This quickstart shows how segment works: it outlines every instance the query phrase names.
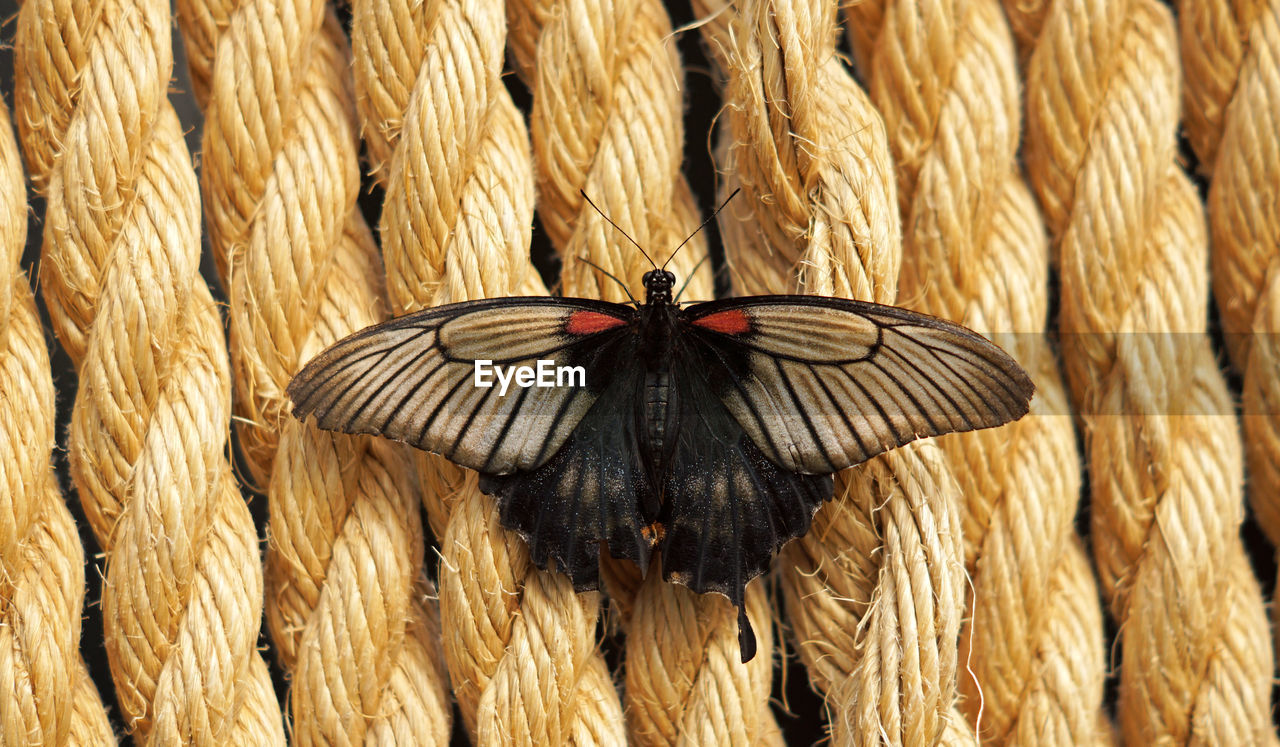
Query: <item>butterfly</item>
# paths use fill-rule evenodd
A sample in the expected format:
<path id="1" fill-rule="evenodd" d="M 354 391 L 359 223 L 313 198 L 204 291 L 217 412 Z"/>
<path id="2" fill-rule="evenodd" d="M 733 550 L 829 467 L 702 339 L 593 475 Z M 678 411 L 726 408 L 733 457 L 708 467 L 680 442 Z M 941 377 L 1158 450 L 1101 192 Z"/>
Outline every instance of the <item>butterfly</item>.
<path id="1" fill-rule="evenodd" d="M 662 558 L 662 577 L 703 594 L 717 591 L 736 606 L 742 664 L 755 657 L 755 635 L 745 611 L 746 586 L 787 542 L 804 535 L 822 503 L 832 496 L 834 473 L 921 438 L 1002 425 L 1026 415 L 1036 387 L 1015 359 L 971 329 L 903 308 L 817 295 L 760 295 L 681 305 L 674 272 L 658 266 L 635 240 L 601 212 L 655 267 L 644 274 L 645 302 L 612 303 L 585 298 L 495 298 L 430 308 L 359 330 L 320 353 L 288 383 L 294 416 L 327 430 L 384 436 L 436 454 L 480 473 L 480 490 L 497 498 L 500 522 L 526 539 L 533 563 L 546 570 L 553 560 L 578 592 L 599 589 L 600 545 L 647 570 L 655 552 Z M 737 190 L 672 253 L 672 257 L 731 201 Z"/>
<path id="2" fill-rule="evenodd" d="M 525 538 L 534 564 L 566 573 L 578 591 L 598 589 L 600 546 L 646 570 L 657 552 L 664 578 L 699 592 L 723 593 L 737 608 L 742 662 L 755 656 L 755 637 L 745 611 L 745 589 L 785 543 L 806 533 L 819 506 L 833 494 L 833 473 L 920 438 L 1001 425 L 1026 415 L 1035 387 L 1020 365 L 989 340 L 957 324 L 898 307 L 804 294 L 743 297 L 683 305 L 671 296 L 676 275 L 658 266 L 644 274 L 645 303 L 620 304 L 588 299 L 553 297 L 494 298 L 430 308 L 363 329 L 329 347 L 302 369 L 288 386 L 294 414 L 328 430 L 385 436 L 445 457 L 481 474 L 480 489 L 496 498 L 501 523 Z"/>

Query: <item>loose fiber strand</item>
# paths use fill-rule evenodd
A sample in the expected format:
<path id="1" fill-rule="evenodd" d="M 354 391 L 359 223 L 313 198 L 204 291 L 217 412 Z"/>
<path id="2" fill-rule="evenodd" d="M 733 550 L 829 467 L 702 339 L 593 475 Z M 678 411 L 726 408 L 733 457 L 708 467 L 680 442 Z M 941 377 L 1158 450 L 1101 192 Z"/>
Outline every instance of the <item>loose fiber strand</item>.
<path id="1" fill-rule="evenodd" d="M 1243 515 L 1241 446 L 1232 404 L 1205 331 L 1208 298 L 1207 243 L 1203 214 L 1193 187 L 1178 167 L 1175 137 L 1180 105 L 1178 47 L 1170 11 L 1153 0 L 1115 3 L 1063 0 L 1037 14 L 1018 7 L 1019 35 L 1032 44 L 1026 71 L 1027 127 L 1024 156 L 1030 180 L 1046 217 L 1061 273 L 1063 356 L 1073 397 L 1082 414 L 1091 480 L 1092 541 L 1102 590 L 1120 632 L 1118 724 L 1125 742 L 1259 744 L 1273 740 L 1270 712 L 1272 657 L 1262 600 L 1238 534 Z M 1038 34 L 1024 24 L 1038 19 Z"/>
<path id="2" fill-rule="evenodd" d="M 1184 125 L 1204 172 L 1211 178 L 1208 205 L 1213 286 L 1233 365 L 1243 376 L 1243 415 L 1248 491 L 1256 516 L 1273 543 L 1280 545 L 1280 197 L 1280 93 L 1280 0 L 1255 3 L 1180 3 L 1179 22 L 1184 76 Z"/>
<path id="3" fill-rule="evenodd" d="M 0 524 L 0 742 L 7 744 L 103 744 L 114 739 L 102 702 L 79 653 L 84 588 L 84 554 L 74 522 L 58 488 L 51 461 L 55 426 L 54 390 L 45 340 L 27 276 L 21 271 L 20 262 L 26 241 L 27 208 L 22 167 L 7 108 L 0 102 L 0 434 L 0 514 L 8 519 Z"/>
<path id="4" fill-rule="evenodd" d="M 972 617 L 961 634 L 961 656 L 971 671 L 960 674 L 961 708 L 985 744 L 1080 745 L 1098 742 L 1105 664 L 1097 587 L 1082 545 L 1074 530 L 1080 480 L 1072 421 L 1054 355 L 1043 337 L 1048 305 L 1048 249 L 1040 216 L 1015 162 L 1020 126 L 1019 86 L 1013 42 L 998 2 L 936 3 L 891 0 L 850 6 L 848 27 L 855 54 L 869 74 L 872 98 L 884 116 L 896 163 L 904 229 L 903 268 L 899 289 L 901 303 L 964 324 L 998 341 L 1032 373 L 1038 387 L 1030 416 L 1000 428 L 947 436 L 937 440 L 960 484 L 966 567 L 972 584 Z"/>
<path id="5" fill-rule="evenodd" d="M 450 725 L 434 591 L 423 570 L 423 539 L 411 469 L 400 448 L 381 440 L 322 432 L 289 416 L 285 388 L 294 373 L 325 346 L 386 316 L 380 264 L 371 234 L 355 203 L 360 188 L 355 103 L 349 72 L 351 58 L 341 26 L 323 2 L 277 3 L 251 0 L 235 6 L 179 2 L 179 12 L 205 114 L 203 187 L 211 239 L 227 290 L 240 440 L 252 478 L 269 493 L 270 537 L 267 554 L 268 621 L 278 658 L 291 675 L 289 714 L 293 740 L 301 744 L 390 740 L 405 733 L 447 741 Z"/>
<path id="6" fill-rule="evenodd" d="M 281 717 L 265 663 L 257 650 L 263 588 L 256 533 L 227 461 L 230 380 L 218 311 L 199 274 L 199 193 L 180 124 L 166 97 L 172 66 L 169 5 L 165 2 L 69 4 L 35 1 L 21 7 L 16 44 L 18 120 L 33 180 L 47 195 L 41 282 L 55 332 L 78 370 L 79 383 L 68 442 L 72 478 L 107 561 L 103 606 L 105 645 L 126 727 L 138 740 L 171 743 L 192 739 L 230 743 L 283 744 Z"/>

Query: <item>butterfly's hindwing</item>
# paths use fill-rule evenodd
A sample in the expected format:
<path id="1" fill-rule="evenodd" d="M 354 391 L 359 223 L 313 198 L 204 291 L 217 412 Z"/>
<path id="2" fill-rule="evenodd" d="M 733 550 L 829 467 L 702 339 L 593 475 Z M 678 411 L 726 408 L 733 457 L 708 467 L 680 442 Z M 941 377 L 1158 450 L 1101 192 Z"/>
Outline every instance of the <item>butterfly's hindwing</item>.
<path id="1" fill-rule="evenodd" d="M 604 541 L 614 557 L 631 559 L 643 569 L 647 568 L 651 545 L 643 528 L 656 518 L 658 498 L 646 474 L 632 410 L 644 381 L 634 370 L 620 372 L 552 458 L 534 470 L 506 476 L 483 476 L 481 490 L 496 496 L 503 525 L 520 533 L 528 543 L 533 563 L 545 569 L 549 559 L 556 559 L 558 569 L 566 573 L 579 591 L 598 589 L 598 565 L 600 542 Z"/>
<path id="2" fill-rule="evenodd" d="M 805 534 L 819 505 L 832 494 L 832 476 L 785 471 L 768 459 L 711 390 L 706 368 L 699 359 L 683 356 L 676 360 L 672 373 L 674 400 L 671 406 L 678 409 L 678 435 L 664 483 L 664 500 L 659 520 L 665 531 L 662 552 L 664 578 L 681 583 L 698 592 L 716 591 L 727 596 L 738 608 L 743 608 L 746 583 L 765 572 L 774 554 L 788 541 Z M 751 636 L 749 624 L 742 618 L 745 657 Z"/>
<path id="3" fill-rule="evenodd" d="M 625 342 L 632 308 L 601 302 L 539 298 L 483 301 L 433 308 L 377 325 L 344 339 L 310 362 L 289 386 L 298 417 L 314 413 L 319 427 L 344 432 L 383 435 L 442 455 L 459 464 L 489 474 L 508 474 L 537 467 L 555 454 L 610 381 L 619 346 Z M 583 367 L 586 386 L 508 387 L 505 393 L 493 382 L 487 387 L 476 386 L 476 360 L 489 360 L 498 367 L 537 366 L 539 360 L 548 360 L 553 367 Z"/>
<path id="4" fill-rule="evenodd" d="M 688 309 L 685 328 L 692 348 L 700 351 L 710 370 L 712 389 L 767 457 L 784 470 L 816 474 L 835 472 L 918 438 L 999 425 L 1025 415 L 1034 387 L 1019 365 L 992 342 L 958 325 L 898 308 L 831 298 L 790 296 L 736 299 L 699 304 Z"/>

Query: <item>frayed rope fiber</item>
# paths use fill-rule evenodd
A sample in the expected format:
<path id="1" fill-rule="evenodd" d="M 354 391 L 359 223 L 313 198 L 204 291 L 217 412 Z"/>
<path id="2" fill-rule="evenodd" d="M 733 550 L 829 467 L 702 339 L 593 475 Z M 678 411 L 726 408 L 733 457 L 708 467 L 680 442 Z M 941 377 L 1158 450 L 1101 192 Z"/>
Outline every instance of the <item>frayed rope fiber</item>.
<path id="1" fill-rule="evenodd" d="M 1213 287 L 1233 365 L 1243 376 L 1243 423 L 1249 497 L 1259 522 L 1273 544 L 1280 544 L 1280 206 L 1275 197 L 1280 191 L 1280 1 L 1234 4 L 1222 2 L 1188 3 L 1180 10 L 1179 25 L 1183 70 L 1184 128 L 1209 179 L 1208 216 Z"/>
<path id="2" fill-rule="evenodd" d="M 52 465 L 54 442 L 54 390 L 48 354 L 28 276 L 19 269 L 27 231 L 26 185 L 7 106 L 0 102 L 0 435 L 0 514 L 7 518 L 0 525 L 0 744 L 102 744 L 113 739 L 104 707 L 79 651 L 84 586 L 84 553 L 73 519 L 58 488 Z"/>

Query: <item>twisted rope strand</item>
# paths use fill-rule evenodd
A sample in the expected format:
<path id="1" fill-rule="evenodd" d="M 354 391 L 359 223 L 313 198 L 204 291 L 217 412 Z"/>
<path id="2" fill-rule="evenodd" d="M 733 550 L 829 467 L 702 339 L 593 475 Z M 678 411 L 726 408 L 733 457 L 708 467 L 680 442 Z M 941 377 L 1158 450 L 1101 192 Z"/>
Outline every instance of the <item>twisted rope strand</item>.
<path id="1" fill-rule="evenodd" d="M 80 380 L 69 436 L 72 475 L 93 528 L 108 558 L 103 607 L 107 651 L 127 727 L 140 739 L 170 742 L 192 739 L 267 744 L 284 742 L 279 713 L 265 663 L 256 650 L 263 583 L 252 520 L 236 488 L 226 455 L 229 379 L 217 310 L 198 273 L 198 193 L 180 125 L 165 95 L 172 66 L 167 3 L 115 3 L 71 4 L 31 2 L 21 9 L 17 42 L 19 123 L 36 183 L 47 187 L 44 290 L 55 330 L 77 368 Z"/>
<path id="2" fill-rule="evenodd" d="M 388 185 L 381 227 L 392 304 L 401 313 L 436 304 L 515 292 L 546 293 L 527 259 L 534 196 L 527 137 L 519 113 L 500 82 L 505 25 L 500 4 L 442 3 L 356 6 L 355 47 L 365 51 L 356 73 L 374 173 Z M 495 503 L 479 493 L 475 477 L 437 459 L 421 459 L 427 511 L 441 544 L 441 608 L 446 622 L 445 652 L 463 719 L 478 742 L 559 743 L 570 739 L 620 741 L 621 713 L 606 668 L 594 649 L 595 597 L 578 597 L 565 577 L 532 569 L 523 542 L 498 526 Z"/>
<path id="3" fill-rule="evenodd" d="M 1186 79 L 1184 90 L 1184 119 L 1188 136 L 1211 183 L 1208 204 L 1214 291 L 1233 364 L 1244 376 L 1242 403 L 1250 499 L 1260 523 L 1274 544 L 1280 544 L 1280 205 L 1274 197 L 1280 190 L 1280 1 L 1246 3 L 1207 2 L 1181 5 L 1179 17 L 1182 55 Z"/>
<path id="4" fill-rule="evenodd" d="M 1175 32 L 1167 10 L 1150 0 L 1117 3 L 1065 0 L 1043 12 L 1020 13 L 1022 18 L 1044 18 L 1027 65 L 1027 169 L 1051 231 L 1062 271 L 1064 357 L 1072 392 L 1084 415 L 1092 494 L 1094 553 L 1103 590 L 1122 635 L 1118 718 L 1124 740 L 1256 744 L 1273 740 L 1269 712 L 1271 657 L 1263 608 L 1237 532 L 1242 518 L 1240 448 L 1229 397 L 1204 331 L 1207 294 L 1205 227 L 1194 190 L 1174 163 L 1179 81 Z"/>
<path id="5" fill-rule="evenodd" d="M 355 204 L 359 186 L 354 98 L 347 70 L 351 60 L 341 28 L 322 2 L 274 3 L 263 0 L 231 6 L 182 4 L 195 79 L 209 69 L 204 147 L 204 185 L 211 236 L 228 289 L 241 440 L 254 479 L 269 489 L 271 538 L 267 559 L 271 601 L 267 618 L 281 660 L 293 677 L 289 706 L 294 740 L 300 743 L 354 742 L 392 734 L 447 741 L 450 721 L 432 589 L 423 572 L 422 535 L 409 468 L 398 448 L 378 440 L 323 433 L 288 416 L 285 389 L 295 371 L 325 346 L 384 317 L 380 263 L 372 237 Z M 221 34 L 199 31 L 210 22 Z"/>
<path id="6" fill-rule="evenodd" d="M 901 243 L 886 136 L 878 114 L 835 57 L 834 9 L 825 5 L 756 2 L 745 5 L 725 25 L 709 24 L 704 32 L 727 73 L 727 120 L 720 146 L 720 168 L 742 183 L 750 216 L 728 215 L 722 226 L 737 289 L 746 293 L 802 291 L 888 302 L 894 299 Z M 809 534 L 783 551 L 787 565 L 781 575 L 789 619 L 813 686 L 826 695 L 834 741 L 841 743 L 972 741 L 972 734 L 952 726 L 964 720 L 953 708 L 957 635 L 962 614 L 960 526 L 951 502 L 958 499 L 954 482 L 935 445 L 927 443 L 899 450 L 837 476 L 836 500 L 819 511 Z"/>
<path id="7" fill-rule="evenodd" d="M 0 635 L 0 742 L 12 744 L 106 743 L 114 739 L 103 705 L 79 652 L 84 586 L 84 555 L 73 519 L 61 496 L 51 464 L 55 422 L 54 390 L 48 356 L 33 294 L 20 264 L 27 234 L 27 208 L 22 166 L 6 106 L 0 102 L 0 434 L 0 517 Z"/>
<path id="8" fill-rule="evenodd" d="M 669 41 L 671 23 L 660 3 L 647 0 L 597 3 L 572 0 L 509 5 L 516 67 L 533 90 L 532 135 L 537 159 L 541 220 L 564 261 L 562 279 L 566 294 L 622 300 L 624 294 L 608 279 L 578 259 L 584 255 L 640 293 L 638 281 L 650 262 L 581 198 L 580 189 L 660 264 L 699 223 L 691 191 L 680 173 L 683 138 L 679 83 L 683 73 Z M 778 729 L 768 708 L 772 656 L 764 652 L 743 667 L 731 608 L 723 599 L 695 594 L 662 582 L 660 564 L 653 565 L 642 582 L 633 567 L 606 559 L 603 564 L 606 583 L 618 606 L 627 635 L 625 702 L 630 736 L 644 745 L 713 736 L 719 742 L 756 742 Z M 697 236 L 670 262 L 673 273 L 686 280 L 706 251 L 703 237 Z M 748 587 L 748 613 L 757 632 L 772 625 L 760 584 Z M 711 288 L 709 272 L 700 272 L 690 283 L 688 298 L 708 298 Z M 761 652 L 772 651 L 771 636 L 765 632 Z M 666 618 L 673 610 L 681 613 L 678 621 Z"/>
<path id="9" fill-rule="evenodd" d="M 899 292 L 920 310 L 955 320 L 997 339 L 1034 374 L 1038 389 L 1031 416 L 1003 427 L 945 437 L 938 442 L 960 484 L 967 571 L 973 588 L 972 619 L 961 637 L 961 656 L 973 673 L 961 675 L 962 709 L 987 743 L 1084 745 L 1098 740 L 1104 670 L 1100 610 L 1095 583 L 1073 525 L 1079 491 L 1078 459 L 1066 397 L 1050 347 L 1033 336 L 1044 329 L 1048 303 L 1048 250 L 1034 200 L 1015 171 L 1019 113 L 1014 47 L 998 4 L 989 0 L 944 3 L 893 2 L 860 4 L 849 9 L 855 54 L 871 71 L 871 95 L 884 115 L 897 163 L 900 206 L 905 217 L 904 262 Z M 1057 599 L 1052 594 L 1079 593 L 1079 599 Z"/>

